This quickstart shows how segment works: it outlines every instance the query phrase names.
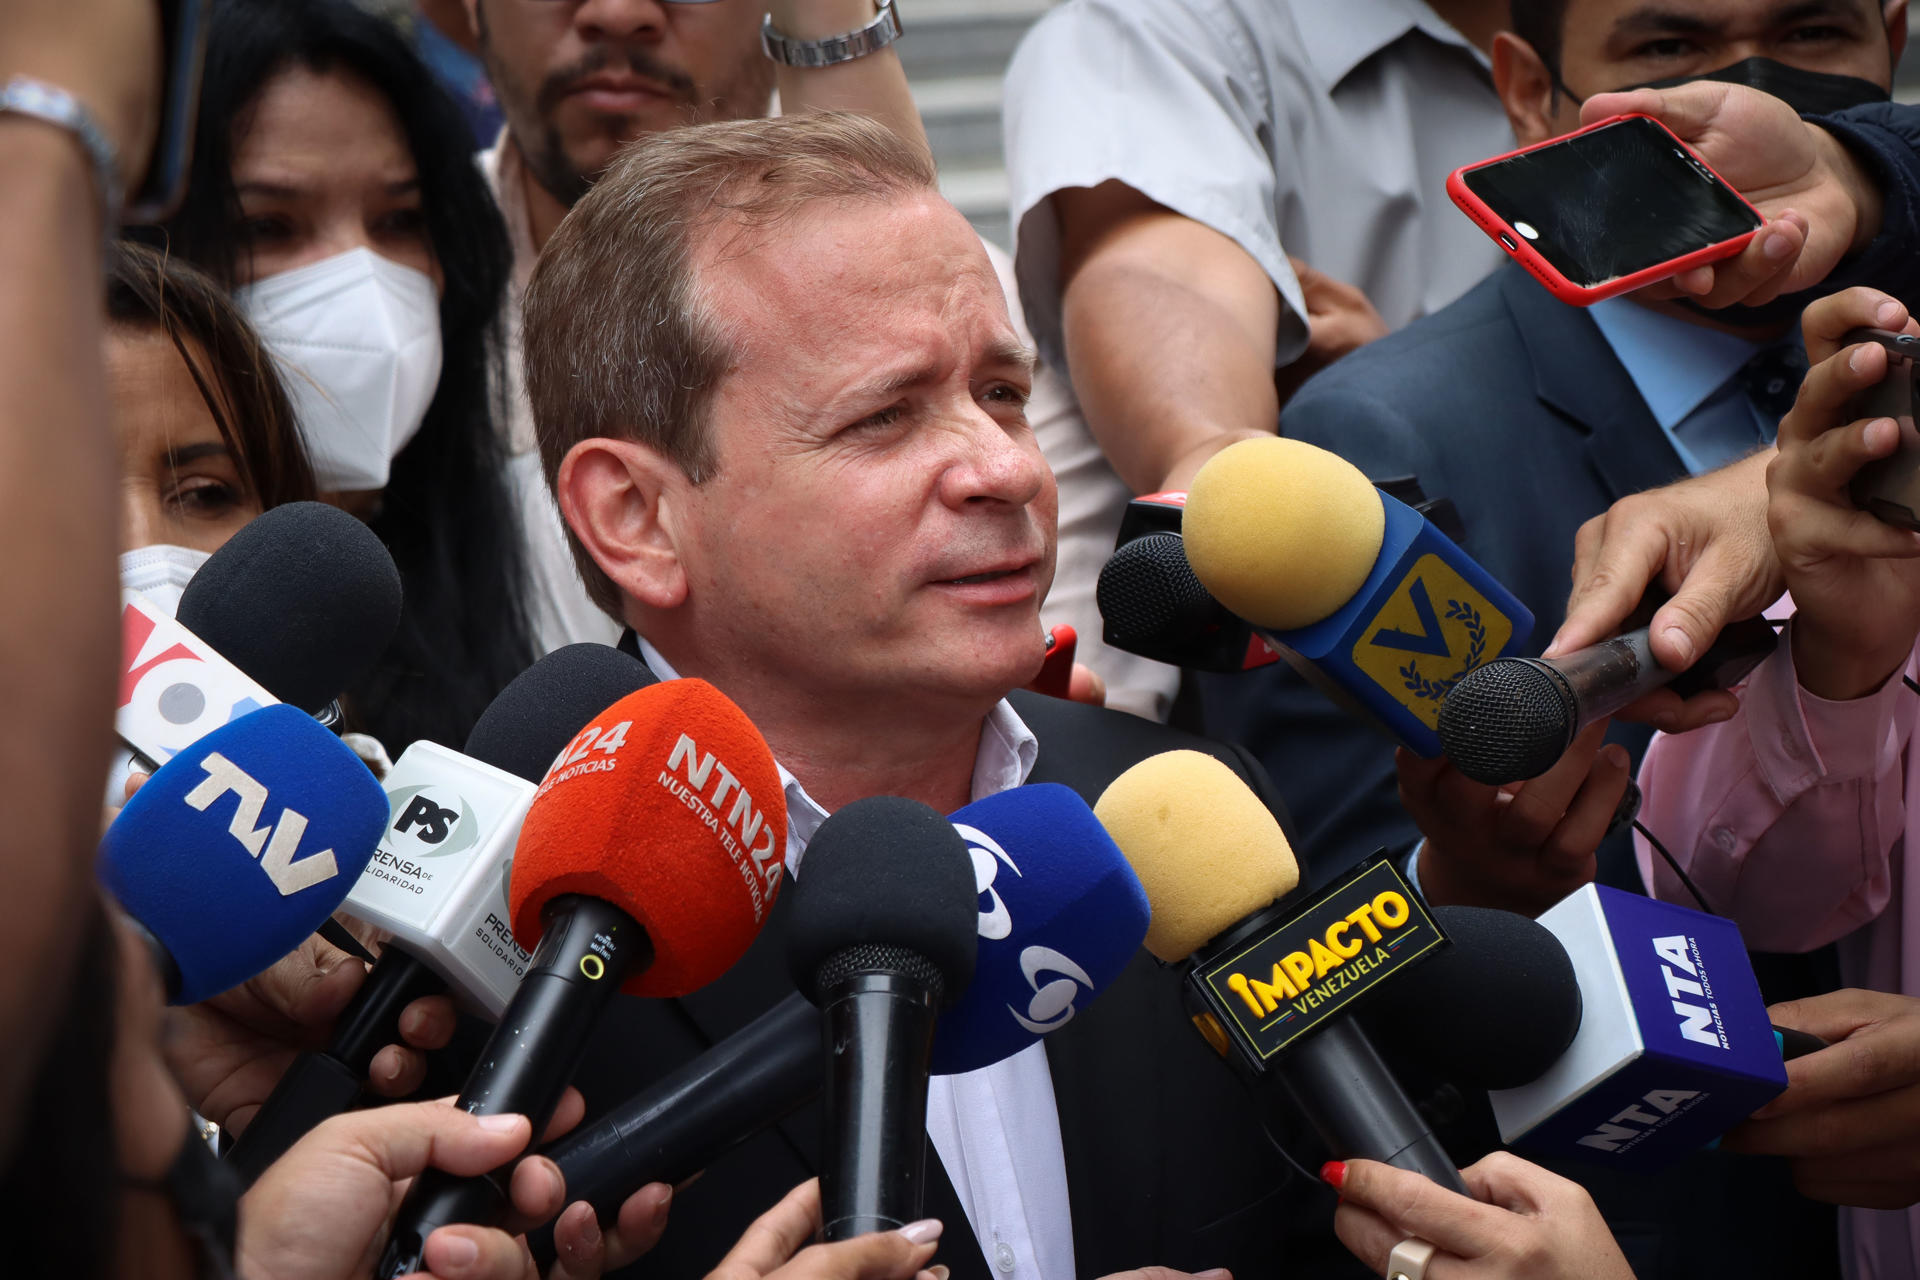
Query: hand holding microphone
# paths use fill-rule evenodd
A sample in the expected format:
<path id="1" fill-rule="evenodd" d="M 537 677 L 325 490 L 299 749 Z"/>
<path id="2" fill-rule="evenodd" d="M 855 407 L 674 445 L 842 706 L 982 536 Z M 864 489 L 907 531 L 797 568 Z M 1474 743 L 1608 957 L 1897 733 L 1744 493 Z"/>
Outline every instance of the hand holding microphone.
<path id="1" fill-rule="evenodd" d="M 1768 1013 L 1776 1024 L 1820 1037 L 1828 1046 L 1787 1062 L 1788 1090 L 1756 1112 L 1753 1119 L 1728 1133 L 1724 1145 L 1731 1150 L 1789 1158 L 1798 1190 L 1815 1200 L 1869 1208 L 1900 1209 L 1920 1202 L 1920 998 L 1880 992 L 1847 990 L 1771 1006 Z"/>
<path id="2" fill-rule="evenodd" d="M 1463 1195 L 1401 1169 L 1366 1160 L 1330 1163 L 1321 1175 L 1342 1197 L 1333 1224 L 1343 1244 L 1372 1271 L 1418 1280 L 1444 1258 L 1445 1274 L 1463 1280 L 1634 1280 L 1632 1272 L 1599 1211 L 1583 1187 L 1506 1152 L 1496 1152 L 1461 1171 L 1469 1194 Z M 1407 1266 L 1389 1265 L 1409 1256 L 1425 1260 Z"/>
<path id="3" fill-rule="evenodd" d="M 583 730 L 544 781 L 522 825 L 510 882 L 515 936 L 536 946 L 530 965 L 458 1101 L 475 1114 L 521 1112 L 541 1124 L 551 1115 L 605 1007 L 619 990 L 646 997 L 683 995 L 717 978 L 743 954 L 764 923 L 783 876 L 785 802 L 770 750 L 740 710 L 703 680 L 678 680 L 643 689 L 609 708 Z M 506 1195 L 495 1179 L 428 1175 L 412 1186 L 375 1273 L 384 1280 L 418 1269 L 427 1237 L 440 1225 L 498 1220 Z"/>

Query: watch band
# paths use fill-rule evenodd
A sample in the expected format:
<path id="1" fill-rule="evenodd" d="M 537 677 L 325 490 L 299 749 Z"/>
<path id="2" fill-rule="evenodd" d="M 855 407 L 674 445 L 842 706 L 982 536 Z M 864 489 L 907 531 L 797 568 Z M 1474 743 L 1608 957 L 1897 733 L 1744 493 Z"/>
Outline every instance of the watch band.
<path id="1" fill-rule="evenodd" d="M 807 68 L 824 67 L 853 60 L 885 48 L 894 43 L 903 33 L 894 0 L 878 0 L 879 11 L 872 21 L 858 30 L 817 40 L 797 40 L 787 36 L 774 27 L 770 13 L 764 20 L 761 32 L 762 48 L 768 58 L 783 65 Z"/>
<path id="2" fill-rule="evenodd" d="M 36 119 L 64 130 L 79 142 L 89 158 L 102 204 L 104 233 L 110 238 L 115 234 L 121 207 L 121 194 L 116 151 L 90 111 L 71 93 L 55 85 L 22 76 L 15 76 L 0 84 L 0 115 L 15 114 Z"/>

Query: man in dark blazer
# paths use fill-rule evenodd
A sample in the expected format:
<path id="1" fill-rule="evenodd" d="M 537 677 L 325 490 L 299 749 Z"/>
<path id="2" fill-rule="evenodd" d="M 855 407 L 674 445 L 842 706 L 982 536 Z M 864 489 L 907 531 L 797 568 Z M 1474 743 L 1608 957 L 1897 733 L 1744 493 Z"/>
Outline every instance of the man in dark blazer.
<path id="1" fill-rule="evenodd" d="M 1279 433 L 1336 451 L 1378 482 L 1415 480 L 1425 498 L 1447 500 L 1458 514 L 1461 546 L 1536 614 L 1530 653 L 1544 649 L 1562 619 L 1577 529 L 1622 497 L 1765 448 L 1798 380 L 1789 370 L 1799 304 L 1708 313 L 1644 299 L 1616 299 L 1585 310 L 1563 304 L 1512 263 L 1449 306 L 1353 353 L 1307 383 L 1281 414 Z M 1208 729 L 1252 749 L 1276 781 L 1323 876 L 1382 845 L 1412 854 L 1430 899 L 1471 903 L 1480 889 L 1510 907 L 1553 887 L 1554 814 L 1519 831 L 1490 794 L 1446 767 L 1396 761 L 1393 744 L 1344 713 L 1284 667 L 1205 681 Z M 1665 1179 L 1626 1182 L 1563 1167 L 1592 1190 L 1641 1277 L 1719 1273 L 1832 1275 L 1836 1262 L 1831 1215 L 1799 1199 L 1776 1170 L 1702 1154 Z M 1496 38 L 1494 77 L 1522 145 L 1577 128 L 1582 94 L 1652 79 L 1628 66 L 1638 48 L 1614 37 L 1630 6 L 1607 0 L 1515 4 L 1516 29 Z M 1704 102 L 1781 116 L 1782 137 L 1815 152 L 1835 138 L 1884 195 L 1883 220 L 1865 252 L 1843 259 L 1822 287 L 1868 282 L 1914 296 L 1916 118 L 1912 108 L 1865 104 L 1803 124 L 1788 108 L 1749 89 L 1714 88 L 1673 92 L 1690 109 Z M 1855 90 L 1887 86 L 1904 31 L 1881 27 L 1878 7 L 1861 5 L 1842 38 L 1769 52 L 1821 75 L 1851 74 Z M 1685 5 L 1699 73 L 1752 54 L 1740 28 L 1758 9 Z M 1780 998 L 1832 985 L 1830 967 L 1796 963 L 1766 966 Z M 1599 848 L 1599 879 L 1637 890 L 1641 887 L 1624 831 Z M 1589 783 L 1624 787 L 1624 761 L 1588 754 Z M 1615 725 L 1610 736 L 1637 757 L 1649 734 L 1643 726 Z M 1759 1213 L 1774 1225 L 1762 1247 L 1742 1225 Z M 1610 110 L 1657 108 L 1661 100 L 1645 95 Z M 1556 803 L 1578 804 L 1577 774 Z M 1590 103 L 1587 116 L 1608 114 L 1609 103 Z"/>
<path id="2" fill-rule="evenodd" d="M 1242 753 L 1116 713 L 1013 692 L 1036 677 L 1044 654 L 1038 607 L 1053 572 L 1055 487 L 1022 412 L 1032 370 L 978 237 L 938 193 L 926 158 L 868 120 L 816 115 L 675 129 L 618 160 L 549 240 L 525 297 L 526 372 L 544 457 L 589 592 L 633 630 L 632 648 L 660 675 L 706 678 L 748 713 L 784 770 L 788 872 L 804 878 L 806 844 L 827 814 L 866 795 L 903 794 L 945 812 L 1027 781 L 1061 781 L 1091 801 L 1128 765 L 1175 746 L 1210 750 L 1271 800 L 1259 769 Z M 953 1151 L 929 1142 L 929 1210 L 946 1224 L 938 1262 L 979 1280 L 1068 1280 L 1146 1266 L 1233 1270 L 1242 1277 L 1364 1275 L 1330 1235 L 1332 1195 L 1309 1178 L 1292 1182 L 1253 1104 L 1188 1023 L 1177 977 L 1142 954 L 1116 983 L 1040 1045 L 968 1076 L 985 1087 L 945 1094 L 959 1138 Z M 718 982 L 679 1001 L 622 1001 L 577 1080 L 592 1109 L 608 1108 L 733 1032 L 793 989 L 783 962 L 784 915 L 778 903 L 747 956 Z M 755 1216 L 818 1167 L 819 1111 L 810 1108 L 715 1163 L 677 1197 L 664 1238 L 637 1274 L 699 1275 Z M 958 1150 L 966 1205 L 948 1182 Z"/>

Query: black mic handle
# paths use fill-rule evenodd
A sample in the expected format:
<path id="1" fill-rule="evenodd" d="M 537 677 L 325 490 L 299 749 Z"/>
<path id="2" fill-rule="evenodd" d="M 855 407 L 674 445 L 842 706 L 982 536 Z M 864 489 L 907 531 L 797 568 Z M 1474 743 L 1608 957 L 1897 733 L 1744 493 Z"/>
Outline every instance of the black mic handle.
<path id="1" fill-rule="evenodd" d="M 398 1022 L 403 1011 L 418 998 L 446 993 L 448 989 L 444 980 L 423 962 L 402 947 L 390 941 L 370 970 L 366 980 L 337 1020 L 326 1052 L 364 1080 L 375 1055 L 388 1044 L 402 1043 Z"/>
<path id="2" fill-rule="evenodd" d="M 708 1166 L 714 1159 L 789 1116 L 819 1094 L 823 1075 L 819 1046 L 820 1011 L 796 992 L 717 1045 L 651 1085 L 609 1113 L 550 1144 L 540 1152 L 557 1163 L 567 1184 L 567 1203 L 586 1199 L 604 1228 L 612 1226 L 624 1201 L 648 1183 L 678 1184 Z M 527 1233 L 527 1242 L 542 1275 L 557 1258 L 551 1222 Z"/>
<path id="3" fill-rule="evenodd" d="M 937 1014 L 936 998 L 928 983 L 900 972 L 858 972 L 830 989 L 821 1010 L 822 1043 L 827 1062 L 825 1140 L 820 1175 L 823 1210 L 822 1241 L 833 1242 L 872 1232 L 894 1230 L 920 1218 L 923 1201 L 927 1092 Z"/>
<path id="4" fill-rule="evenodd" d="M 1435 1183 L 1464 1195 L 1469 1193 L 1461 1175 L 1361 1027 L 1351 1017 L 1340 1017 L 1281 1054 L 1272 1069 L 1299 1109 L 1312 1124 L 1335 1159 L 1371 1159 L 1421 1174 Z"/>
<path id="5" fill-rule="evenodd" d="M 564 895 L 553 900 L 543 913 L 546 929 L 532 961 L 456 1104 L 475 1115 L 525 1113 L 536 1136 L 543 1131 L 587 1049 L 594 1027 L 625 979 L 651 962 L 653 953 L 645 933 L 629 915 L 603 900 L 583 895 Z M 401 1206 L 385 1251 L 374 1273 L 377 1280 L 390 1280 L 422 1269 L 425 1240 L 438 1227 L 459 1223 L 497 1226 L 505 1214 L 507 1168 L 481 1178 L 457 1178 L 430 1170 L 417 1179 Z"/>
<path id="6" fill-rule="evenodd" d="M 323 1052 L 307 1051 L 299 1055 L 244 1131 L 239 1134 L 225 1160 L 238 1173 L 243 1186 L 250 1187 L 265 1170 L 318 1124 L 351 1108 L 359 1098 L 364 1077 Z"/>
<path id="7" fill-rule="evenodd" d="M 250 1124 L 237 1140 L 228 1158 L 247 1186 L 314 1126 L 355 1106 L 375 1055 L 387 1044 L 400 1042 L 398 1023 L 401 1012 L 417 998 L 446 991 L 445 983 L 420 960 L 389 944 L 337 1022 L 326 1050 L 303 1053 L 279 1082 Z"/>

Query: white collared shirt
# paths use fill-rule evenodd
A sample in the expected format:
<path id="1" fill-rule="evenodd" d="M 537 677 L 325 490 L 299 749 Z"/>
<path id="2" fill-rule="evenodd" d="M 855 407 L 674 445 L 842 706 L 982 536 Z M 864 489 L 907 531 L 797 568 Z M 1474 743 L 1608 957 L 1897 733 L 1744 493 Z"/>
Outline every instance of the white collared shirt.
<path id="1" fill-rule="evenodd" d="M 1036 1044 L 999 1063 L 962 1075 L 933 1077 L 929 1084 L 927 1132 L 990 1266 L 1003 1280 L 1075 1280 L 1071 1218 L 1059 1124 L 1044 1045 Z M 1004 698 L 989 712 L 983 725 L 970 794 L 977 801 L 1024 784 L 1038 755 L 1038 741 Z M 808 843 L 828 815 L 784 766 L 776 761 L 787 809 L 786 870 L 797 876 Z M 662 680 L 675 679 L 678 673 L 644 637 L 638 647 L 649 668 Z"/>
<path id="2" fill-rule="evenodd" d="M 1047 12 L 1024 39 L 1006 75 L 1004 125 L 1019 286 L 1029 322 L 1043 355 L 1064 369 L 1060 327 L 1059 230 L 1050 197 L 1057 191 L 1115 180 L 1235 241 L 1268 273 L 1285 303 L 1274 361 L 1285 365 L 1306 348 L 1308 314 L 1288 254 L 1364 291 L 1390 330 L 1452 302 L 1502 261 L 1501 250 L 1450 203 L 1444 184 L 1451 169 L 1513 149 L 1512 132 L 1481 53 L 1418 0 L 1068 0 Z"/>

